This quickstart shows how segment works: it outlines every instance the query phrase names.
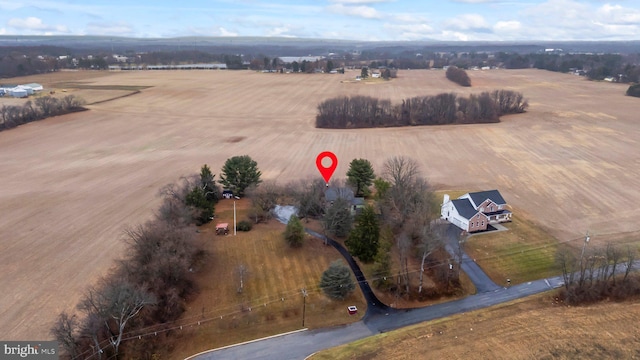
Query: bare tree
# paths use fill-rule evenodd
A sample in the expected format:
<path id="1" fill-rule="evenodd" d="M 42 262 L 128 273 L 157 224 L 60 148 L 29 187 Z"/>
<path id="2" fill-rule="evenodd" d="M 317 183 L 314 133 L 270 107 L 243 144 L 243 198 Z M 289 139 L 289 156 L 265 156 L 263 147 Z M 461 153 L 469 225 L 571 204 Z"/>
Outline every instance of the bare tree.
<path id="1" fill-rule="evenodd" d="M 443 245 L 446 234 L 447 225 L 434 225 L 431 222 L 422 227 L 421 239 L 419 246 L 422 254 L 421 259 L 421 263 L 419 283 L 419 288 L 418 292 L 422 294 L 423 284 L 423 279 L 425 268 L 425 264 L 427 259 L 432 253 Z"/>
<path id="2" fill-rule="evenodd" d="M 326 189 L 326 185 L 322 179 L 308 179 L 290 183 L 286 187 L 290 191 L 289 195 L 298 209 L 298 214 L 300 218 L 318 218 L 322 216 L 325 210 L 324 203 L 324 193 Z"/>
<path id="3" fill-rule="evenodd" d="M 402 233 L 396 237 L 396 245 L 398 249 L 398 253 L 400 266 L 400 272 L 401 286 L 404 286 L 404 290 L 407 295 L 410 289 L 410 278 L 409 274 L 408 261 L 410 253 L 411 245 L 411 239 L 406 233 Z"/>
<path id="4" fill-rule="evenodd" d="M 78 355 L 78 343 L 76 339 L 76 330 L 78 327 L 78 320 L 76 315 L 70 315 L 66 312 L 62 312 L 58 317 L 51 330 L 51 333 L 64 349 L 71 359 L 75 359 Z"/>
<path id="5" fill-rule="evenodd" d="M 343 198 L 339 197 L 333 203 L 327 210 L 323 218 L 323 227 L 325 231 L 339 237 L 344 237 L 348 235 L 352 228 L 353 220 L 350 211 L 350 203 Z"/>
<path id="6" fill-rule="evenodd" d="M 196 174 L 188 177 L 182 177 L 179 183 L 170 183 L 159 190 L 158 195 L 162 197 L 163 201 L 156 214 L 156 218 L 170 224 L 183 226 L 190 223 L 194 215 L 194 212 L 192 208 L 186 205 L 186 198 L 188 194 L 197 184 L 199 180 Z"/>
<path id="7" fill-rule="evenodd" d="M 624 276 L 622 280 L 623 283 L 626 283 L 629 275 L 633 267 L 633 263 L 635 259 L 636 255 L 636 252 L 629 245 L 627 248 L 627 257 L 625 265 L 626 265 L 625 272 Z"/>
<path id="8" fill-rule="evenodd" d="M 559 265 L 561 269 L 563 278 L 564 285 L 566 290 L 569 290 L 573 284 L 577 261 L 575 257 L 568 249 L 562 249 L 557 252 L 556 257 L 556 261 Z"/>
<path id="9" fill-rule="evenodd" d="M 112 346 L 117 357 L 120 345 L 127 323 L 141 312 L 145 306 L 155 304 L 156 302 L 155 297 L 140 287 L 135 286 L 125 279 L 117 278 L 106 280 L 104 278 L 99 287 L 91 287 L 79 305 L 79 308 L 88 314 L 95 314 L 103 322 L 107 332 L 110 345 Z"/>
<path id="10" fill-rule="evenodd" d="M 270 211 L 279 203 L 284 191 L 275 181 L 265 181 L 258 186 L 254 184 L 248 188 L 246 192 L 248 197 L 251 199 L 253 207 L 251 217 L 254 218 L 255 223 L 259 222 L 263 219 L 268 220 L 270 217 Z"/>

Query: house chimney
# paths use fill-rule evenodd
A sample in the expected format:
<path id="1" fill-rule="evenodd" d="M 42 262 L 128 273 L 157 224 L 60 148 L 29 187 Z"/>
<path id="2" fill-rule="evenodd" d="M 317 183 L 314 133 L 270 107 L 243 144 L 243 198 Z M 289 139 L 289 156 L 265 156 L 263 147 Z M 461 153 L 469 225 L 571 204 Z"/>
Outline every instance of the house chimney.
<path id="1" fill-rule="evenodd" d="M 443 203 L 443 205 L 449 202 L 450 200 L 449 196 L 448 194 L 444 194 Z"/>

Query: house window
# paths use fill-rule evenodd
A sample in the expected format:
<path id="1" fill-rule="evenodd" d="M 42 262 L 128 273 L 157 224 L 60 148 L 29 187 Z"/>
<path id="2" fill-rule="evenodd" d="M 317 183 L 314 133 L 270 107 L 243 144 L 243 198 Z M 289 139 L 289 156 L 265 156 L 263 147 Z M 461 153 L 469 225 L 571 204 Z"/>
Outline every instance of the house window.
<path id="1" fill-rule="evenodd" d="M 482 225 L 484 228 L 485 223 L 484 219 L 483 221 L 482 219 Z"/>
<path id="2" fill-rule="evenodd" d="M 473 222 L 470 223 L 472 229 L 474 226 Z"/>

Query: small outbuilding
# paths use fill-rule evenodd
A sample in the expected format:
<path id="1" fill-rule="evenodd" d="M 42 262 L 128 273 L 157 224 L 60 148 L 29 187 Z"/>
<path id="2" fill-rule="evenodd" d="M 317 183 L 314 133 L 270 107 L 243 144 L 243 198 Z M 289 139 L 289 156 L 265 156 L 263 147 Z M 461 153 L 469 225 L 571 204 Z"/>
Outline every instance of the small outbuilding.
<path id="1" fill-rule="evenodd" d="M 28 93 L 27 90 L 19 87 L 16 87 L 9 90 L 9 94 L 13 97 L 18 98 L 23 98 L 28 97 Z"/>

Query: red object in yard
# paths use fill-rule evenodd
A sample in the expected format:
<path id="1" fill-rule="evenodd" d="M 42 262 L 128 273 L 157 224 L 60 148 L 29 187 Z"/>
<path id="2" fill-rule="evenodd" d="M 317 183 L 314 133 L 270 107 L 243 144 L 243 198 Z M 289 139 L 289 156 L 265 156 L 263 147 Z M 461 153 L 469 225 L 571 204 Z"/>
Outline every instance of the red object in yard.
<path id="1" fill-rule="evenodd" d="M 228 223 L 220 223 L 216 225 L 216 234 L 219 235 L 227 235 L 229 231 L 228 227 Z"/>
<path id="2" fill-rule="evenodd" d="M 353 315 L 357 313 L 357 307 L 355 306 L 348 306 L 348 311 L 350 315 Z"/>

